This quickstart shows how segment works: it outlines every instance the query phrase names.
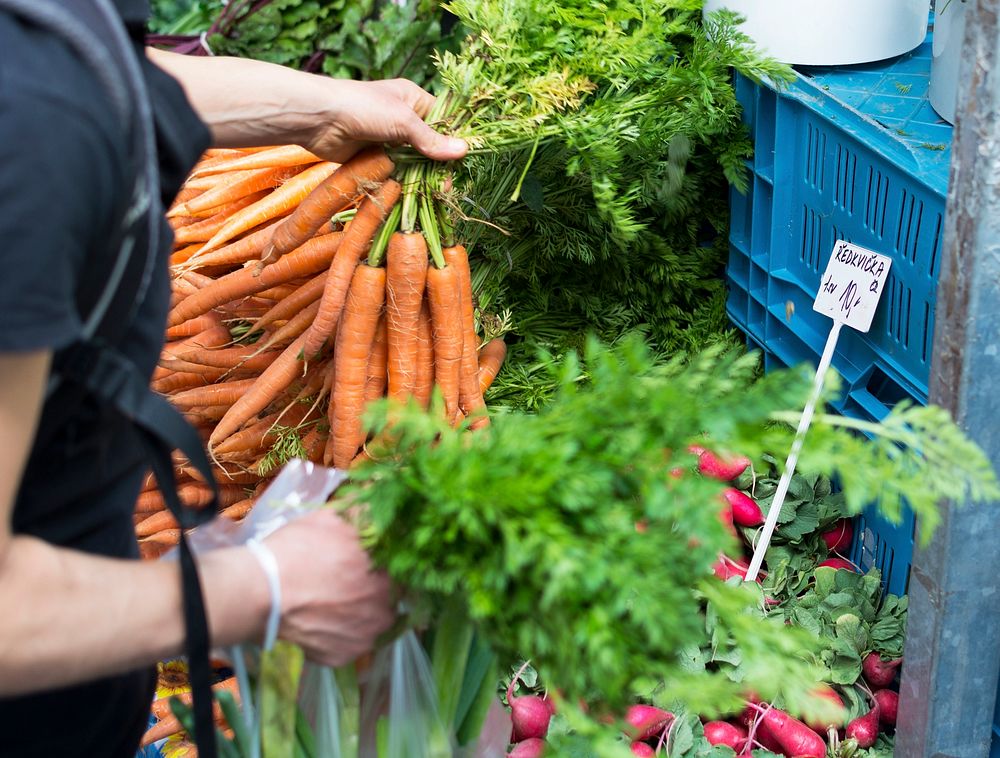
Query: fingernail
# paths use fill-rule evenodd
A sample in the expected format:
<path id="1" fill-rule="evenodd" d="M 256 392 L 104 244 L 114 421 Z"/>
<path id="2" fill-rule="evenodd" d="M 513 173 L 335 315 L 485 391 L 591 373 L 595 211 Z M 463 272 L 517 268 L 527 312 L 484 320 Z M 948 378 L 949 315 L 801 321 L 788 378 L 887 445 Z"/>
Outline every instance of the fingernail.
<path id="1" fill-rule="evenodd" d="M 464 140 L 457 138 L 451 137 L 447 139 L 447 147 L 449 151 L 460 152 L 464 152 L 467 146 Z"/>

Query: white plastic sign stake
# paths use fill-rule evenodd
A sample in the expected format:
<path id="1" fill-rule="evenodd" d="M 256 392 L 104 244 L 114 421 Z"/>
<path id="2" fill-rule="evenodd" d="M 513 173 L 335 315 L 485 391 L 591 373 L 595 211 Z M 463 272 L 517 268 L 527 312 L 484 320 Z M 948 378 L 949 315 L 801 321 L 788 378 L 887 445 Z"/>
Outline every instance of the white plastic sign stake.
<path id="1" fill-rule="evenodd" d="M 834 320 L 818 366 L 811 394 L 800 420 L 793 443 L 766 518 L 764 526 L 745 577 L 745 581 L 756 581 L 772 536 L 798 460 L 806 433 L 811 423 L 843 324 L 863 333 L 868 332 L 884 288 L 891 264 L 891 259 L 875 252 L 838 240 L 821 282 L 820 289 L 812 308 Z"/>

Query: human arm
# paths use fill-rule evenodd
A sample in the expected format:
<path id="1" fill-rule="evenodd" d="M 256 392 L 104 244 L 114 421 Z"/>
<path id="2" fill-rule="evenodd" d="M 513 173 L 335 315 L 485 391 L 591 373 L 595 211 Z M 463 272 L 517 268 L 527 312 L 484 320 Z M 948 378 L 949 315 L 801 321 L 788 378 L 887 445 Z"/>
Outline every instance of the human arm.
<path id="1" fill-rule="evenodd" d="M 363 82 L 329 78 L 259 61 L 227 57 L 184 56 L 149 48 L 147 54 L 151 61 L 178 80 L 199 116 L 209 125 L 216 146 L 240 147 L 296 143 L 331 161 L 343 162 L 367 143 L 407 143 L 436 160 L 460 159 L 467 151 L 464 141 L 438 134 L 423 121 L 433 105 L 435 98 L 414 83 L 404 79 Z"/>
<path id="2" fill-rule="evenodd" d="M 24 694 L 116 674 L 182 653 L 184 631 L 178 563 L 171 561 L 142 562 L 105 558 L 50 545 L 32 537 L 13 534 L 10 527 L 13 504 L 35 432 L 51 355 L 48 351 L 0 354 L 0 445 L 6 454 L 0 457 L 0 607 L 7 609 L 0 624 L 0 696 Z M 311 658 L 328 663 L 344 663 L 360 655 L 391 622 L 388 581 L 369 572 L 369 565 L 352 529 L 332 513 L 316 513 L 279 531 L 267 540 L 279 563 L 283 595 L 281 637 L 303 644 Z M 222 645 L 260 638 L 270 603 L 266 579 L 255 557 L 243 547 L 203 553 L 198 560 L 213 644 Z"/>

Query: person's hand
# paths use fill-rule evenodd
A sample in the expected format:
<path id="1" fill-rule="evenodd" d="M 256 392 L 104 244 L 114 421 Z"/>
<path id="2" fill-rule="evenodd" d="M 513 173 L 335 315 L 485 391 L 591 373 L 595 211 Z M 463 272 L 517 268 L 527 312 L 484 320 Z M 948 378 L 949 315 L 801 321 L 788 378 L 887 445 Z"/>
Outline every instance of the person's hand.
<path id="1" fill-rule="evenodd" d="M 390 580 L 383 574 L 375 572 L 354 528 L 332 511 L 325 510 L 308 515 L 280 529 L 266 540 L 279 565 L 282 600 L 282 615 L 279 637 L 301 645 L 309 659 L 324 665 L 340 666 L 351 662 L 372 649 L 378 636 L 390 628 L 395 618 Z"/>
<path id="2" fill-rule="evenodd" d="M 416 84 L 406 79 L 398 79 L 367 82 L 330 79 L 329 83 L 331 96 L 329 120 L 317 126 L 314 136 L 305 147 L 327 160 L 342 163 L 369 143 L 409 144 L 428 157 L 437 160 L 455 160 L 464 156 L 468 147 L 463 140 L 444 135 L 434 130 L 423 120 L 434 106 L 435 98 Z"/>

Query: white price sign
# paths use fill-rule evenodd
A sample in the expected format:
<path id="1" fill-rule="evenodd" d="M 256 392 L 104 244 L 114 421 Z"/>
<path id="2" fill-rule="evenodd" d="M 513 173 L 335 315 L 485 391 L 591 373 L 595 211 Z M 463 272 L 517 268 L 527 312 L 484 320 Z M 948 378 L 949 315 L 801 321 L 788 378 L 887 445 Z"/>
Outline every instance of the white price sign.
<path id="1" fill-rule="evenodd" d="M 868 333 L 885 284 L 892 261 L 888 257 L 844 241 L 838 240 L 821 283 L 820 289 L 813 306 L 814 310 L 828 316 L 837 322 L 843 323 L 860 332 Z"/>

